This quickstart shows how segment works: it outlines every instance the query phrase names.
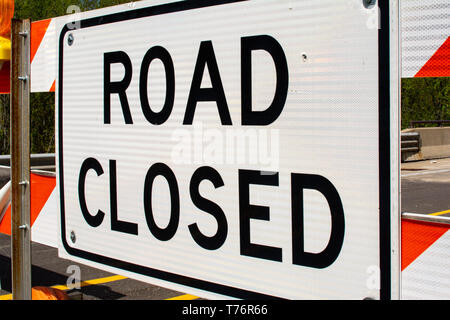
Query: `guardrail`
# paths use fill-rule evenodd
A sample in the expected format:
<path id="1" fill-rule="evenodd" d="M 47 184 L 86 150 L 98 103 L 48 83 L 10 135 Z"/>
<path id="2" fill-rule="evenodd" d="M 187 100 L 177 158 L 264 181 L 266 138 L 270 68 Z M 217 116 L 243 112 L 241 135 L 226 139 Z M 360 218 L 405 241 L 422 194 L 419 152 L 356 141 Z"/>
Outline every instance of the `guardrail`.
<path id="1" fill-rule="evenodd" d="M 48 153 L 44 154 L 31 154 L 30 157 L 30 165 L 32 169 L 45 170 L 54 170 L 55 166 L 55 154 L 53 153 Z M 0 165 L 2 166 L 6 166 L 10 167 L 10 155 L 0 155 Z"/>
<path id="2" fill-rule="evenodd" d="M 417 132 L 402 132 L 401 135 L 401 151 L 402 161 L 404 161 L 407 157 L 420 151 L 420 134 Z"/>
<path id="3" fill-rule="evenodd" d="M 450 225 L 450 217 L 442 216 L 436 216 L 424 214 L 412 213 L 407 212 L 403 212 L 401 215 L 402 219 L 406 219 L 433 223 L 446 224 Z"/>
<path id="4" fill-rule="evenodd" d="M 424 124 L 436 124 L 440 126 L 438 127 L 442 127 L 445 124 L 450 124 L 450 120 L 422 120 L 420 121 L 410 121 L 410 128 L 415 128 L 415 125 Z"/>

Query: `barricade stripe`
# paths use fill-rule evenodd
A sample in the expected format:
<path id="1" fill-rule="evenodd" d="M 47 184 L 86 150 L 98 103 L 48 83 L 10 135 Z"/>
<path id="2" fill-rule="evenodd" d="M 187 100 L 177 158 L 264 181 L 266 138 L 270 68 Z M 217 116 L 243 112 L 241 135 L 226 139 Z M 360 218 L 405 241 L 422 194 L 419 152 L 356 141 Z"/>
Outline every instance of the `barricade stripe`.
<path id="1" fill-rule="evenodd" d="M 414 77 L 450 77 L 450 38 L 449 36 L 443 44 L 426 63 L 419 71 Z"/>
<path id="2" fill-rule="evenodd" d="M 30 192 L 31 196 L 30 201 L 30 213 L 31 227 L 34 223 L 56 185 L 56 179 L 53 177 L 48 177 L 35 174 L 31 173 L 30 176 L 31 183 L 30 186 Z M 9 205 L 0 224 L 0 233 L 11 235 L 11 205 Z"/>
<path id="3" fill-rule="evenodd" d="M 49 91 L 50 92 L 55 92 L 56 80 L 54 80 L 52 85 Z"/>
<path id="4" fill-rule="evenodd" d="M 46 19 L 48 20 L 44 20 L 33 22 L 31 26 L 31 31 L 30 52 L 30 61 L 33 62 L 35 56 L 41 44 L 50 23 L 52 19 Z"/>
<path id="5" fill-rule="evenodd" d="M 401 268 L 402 272 L 406 268 L 443 235 L 449 230 L 449 226 L 418 221 L 402 220 L 401 229 Z"/>

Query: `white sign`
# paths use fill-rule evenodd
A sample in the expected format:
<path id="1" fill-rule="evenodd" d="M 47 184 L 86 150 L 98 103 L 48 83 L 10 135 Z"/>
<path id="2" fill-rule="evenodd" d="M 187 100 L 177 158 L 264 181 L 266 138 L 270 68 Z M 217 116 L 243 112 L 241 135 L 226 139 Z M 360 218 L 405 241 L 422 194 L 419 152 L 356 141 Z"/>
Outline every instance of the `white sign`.
<path id="1" fill-rule="evenodd" d="M 391 254 L 398 249 L 391 245 L 391 220 L 399 216 L 390 207 L 398 198 L 391 191 L 392 174 L 390 150 L 399 146 L 396 141 L 390 142 L 389 25 L 384 29 L 367 21 L 381 13 L 380 21 L 389 23 L 389 4 L 369 5 L 370 1 L 186 1 L 171 3 L 140 2 L 92 13 L 79 21 L 79 29 L 62 26 L 59 39 L 59 64 L 57 84 L 57 153 L 61 235 L 59 249 L 62 256 L 144 281 L 209 298 L 365 299 L 391 298 Z"/>

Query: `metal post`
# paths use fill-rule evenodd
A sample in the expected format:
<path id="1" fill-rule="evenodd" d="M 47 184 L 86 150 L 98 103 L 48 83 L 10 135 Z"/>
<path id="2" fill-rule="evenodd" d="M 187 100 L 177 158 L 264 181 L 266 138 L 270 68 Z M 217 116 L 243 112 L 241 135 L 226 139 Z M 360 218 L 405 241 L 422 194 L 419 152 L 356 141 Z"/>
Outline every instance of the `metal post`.
<path id="1" fill-rule="evenodd" d="M 13 300 L 31 300 L 31 244 L 30 209 L 30 145 L 29 141 L 30 111 L 29 103 L 30 85 L 30 20 L 23 20 L 13 19 L 11 25 L 11 92 L 10 96 L 11 102 L 10 122 L 11 128 L 11 222 L 12 288 Z"/>

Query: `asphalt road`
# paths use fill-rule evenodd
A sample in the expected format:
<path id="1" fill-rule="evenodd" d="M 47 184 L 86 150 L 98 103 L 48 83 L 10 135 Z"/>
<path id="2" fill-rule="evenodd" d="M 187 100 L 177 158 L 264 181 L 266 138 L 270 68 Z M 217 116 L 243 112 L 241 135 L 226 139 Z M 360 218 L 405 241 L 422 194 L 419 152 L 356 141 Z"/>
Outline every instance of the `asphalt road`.
<path id="1" fill-rule="evenodd" d="M 69 260 L 58 258 L 57 249 L 36 243 L 32 243 L 32 276 L 33 286 L 45 286 L 66 285 L 72 274 L 73 267 L 78 268 L 81 280 L 85 282 L 80 288 L 66 291 L 79 296 L 84 300 L 161 300 L 173 298 L 195 299 L 195 297 L 138 281 L 122 277 L 100 270 L 75 263 Z M 443 216 L 450 216 L 450 158 L 437 160 L 416 162 L 402 164 L 401 183 L 401 204 L 402 212 L 407 212 L 428 214 L 437 213 Z M 10 299 L 11 283 L 10 237 L 0 233 L 0 299 Z M 0 187 L 9 180 L 4 171 L 0 170 Z"/>
<path id="2" fill-rule="evenodd" d="M 426 214 L 441 213 L 450 210 L 450 158 L 442 159 L 412 162 L 402 164 L 401 181 L 402 190 L 401 203 L 402 212 L 406 212 Z M 443 216 L 450 216 L 450 212 L 441 214 Z"/>

